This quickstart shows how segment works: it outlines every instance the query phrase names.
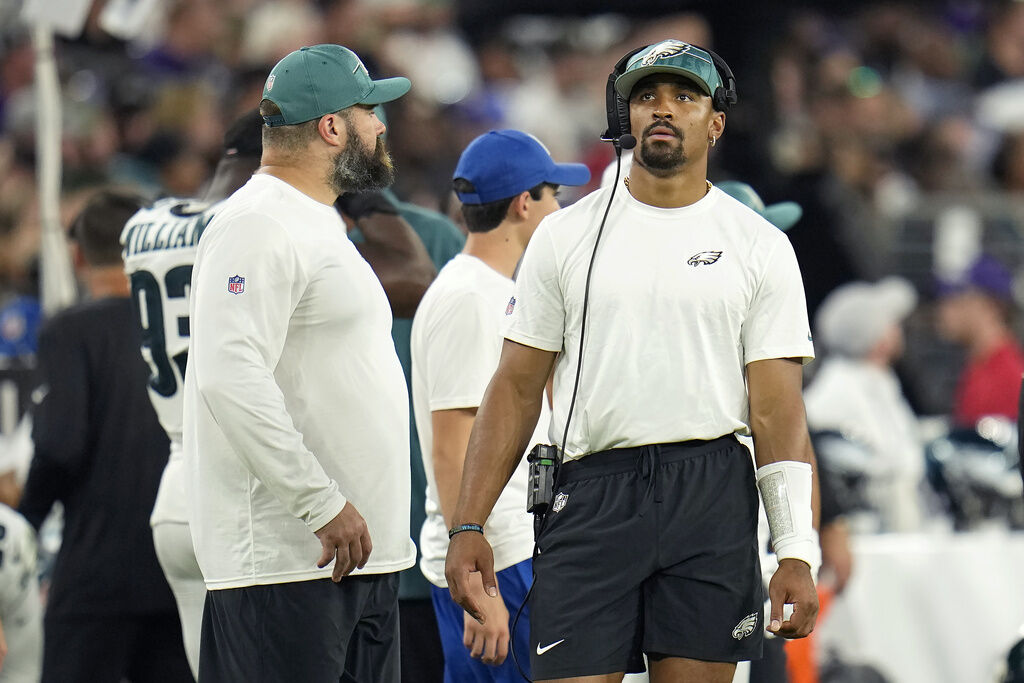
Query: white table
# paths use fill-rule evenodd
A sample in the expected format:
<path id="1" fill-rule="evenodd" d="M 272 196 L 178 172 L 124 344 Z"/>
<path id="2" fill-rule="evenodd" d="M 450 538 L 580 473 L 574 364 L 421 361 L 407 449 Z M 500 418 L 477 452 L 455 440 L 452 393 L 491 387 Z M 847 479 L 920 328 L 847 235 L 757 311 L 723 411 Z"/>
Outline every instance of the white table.
<path id="1" fill-rule="evenodd" d="M 852 578 L 817 629 L 822 662 L 828 649 L 837 652 L 848 662 L 874 665 L 894 683 L 990 683 L 1011 644 L 1021 637 L 1019 629 L 1024 619 L 1024 533 L 995 531 L 958 534 L 893 534 L 853 537 L 854 565 Z"/>

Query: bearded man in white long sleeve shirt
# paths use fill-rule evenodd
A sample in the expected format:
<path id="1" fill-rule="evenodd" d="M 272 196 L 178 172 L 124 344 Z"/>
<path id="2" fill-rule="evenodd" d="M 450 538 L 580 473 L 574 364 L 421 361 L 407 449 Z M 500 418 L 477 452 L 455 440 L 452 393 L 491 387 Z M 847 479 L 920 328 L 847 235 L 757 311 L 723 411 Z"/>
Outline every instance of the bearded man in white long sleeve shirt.
<path id="1" fill-rule="evenodd" d="M 198 560 L 209 591 L 204 611 L 199 672 L 202 681 L 300 680 L 315 681 L 399 681 L 397 572 L 413 564 L 415 551 L 407 530 L 410 501 L 407 387 L 390 335 L 392 317 L 381 283 L 347 237 L 334 203 L 340 193 L 388 186 L 393 172 L 373 106 L 398 98 L 410 89 L 407 78 L 372 80 L 357 55 L 338 45 L 319 45 L 292 52 L 274 67 L 265 84 L 260 111 L 265 120 L 262 166 L 252 179 L 227 200 L 201 238 L 192 278 L 191 337 L 185 386 L 184 450 L 191 483 L 190 522 Z"/>

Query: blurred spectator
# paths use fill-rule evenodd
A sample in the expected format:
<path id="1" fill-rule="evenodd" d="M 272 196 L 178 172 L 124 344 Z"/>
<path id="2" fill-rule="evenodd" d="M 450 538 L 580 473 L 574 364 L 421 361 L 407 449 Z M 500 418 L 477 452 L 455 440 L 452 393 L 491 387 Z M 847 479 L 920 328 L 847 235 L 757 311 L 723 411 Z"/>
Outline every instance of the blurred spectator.
<path id="1" fill-rule="evenodd" d="M 911 285 L 901 278 L 887 278 L 876 283 L 854 282 L 841 286 L 827 297 L 816 315 L 816 331 L 818 339 L 829 353 L 804 393 L 808 423 L 812 432 L 835 431 L 847 439 L 865 447 L 868 457 L 862 464 L 871 505 L 880 515 L 883 531 L 913 531 L 921 527 L 922 506 L 919 489 L 924 473 L 924 450 L 915 415 L 903 395 L 892 364 L 902 355 L 904 346 L 901 324 L 916 306 L 917 296 Z M 819 453 L 823 469 L 829 466 L 828 453 Z"/>
<path id="2" fill-rule="evenodd" d="M 256 66 L 273 65 L 298 46 L 319 44 L 323 42 L 321 19 L 314 6 L 307 3 L 284 0 L 275 0 L 258 5 L 246 18 L 240 48 L 242 62 L 247 65 Z"/>
<path id="3" fill-rule="evenodd" d="M 139 196 L 105 190 L 93 196 L 71 226 L 75 267 L 91 299 L 65 310 L 48 321 L 40 334 L 38 374 L 40 379 L 33 433 L 35 452 L 19 510 L 38 531 L 56 501 L 63 503 L 65 518 L 64 536 L 53 575 L 45 618 L 43 681 L 55 682 L 192 681 L 183 647 L 179 622 L 173 598 L 157 562 L 148 521 L 168 452 L 168 442 L 146 395 L 147 368 L 139 354 L 140 338 L 121 258 L 119 237 L 126 220 L 144 204 Z"/>
<path id="4" fill-rule="evenodd" d="M 995 158 L 993 172 L 995 179 L 1004 190 L 1024 197 L 1024 129 L 1006 136 Z"/>
<path id="5" fill-rule="evenodd" d="M 1018 413 L 1018 398 L 1024 367 L 1024 353 L 1010 326 L 1010 317 L 1013 311 L 1012 276 L 1003 264 L 990 255 L 981 255 L 958 279 L 938 281 L 938 325 L 940 334 L 965 348 L 968 357 L 966 367 L 962 370 L 956 390 L 952 417 L 955 425 L 973 429 L 983 416 L 997 416 L 1016 421 Z"/>
<path id="6" fill-rule="evenodd" d="M 216 50 L 222 46 L 225 35 L 224 13 L 215 0 L 175 0 L 170 6 L 162 41 L 157 46 L 142 57 L 142 63 L 150 76 L 159 80 L 193 78 L 216 66 Z"/>
<path id="7" fill-rule="evenodd" d="M 1024 4 L 1017 2 L 1004 2 L 1000 8 L 994 12 L 988 28 L 985 53 L 974 77 L 975 85 L 983 88 L 1008 80 L 1024 77 Z"/>

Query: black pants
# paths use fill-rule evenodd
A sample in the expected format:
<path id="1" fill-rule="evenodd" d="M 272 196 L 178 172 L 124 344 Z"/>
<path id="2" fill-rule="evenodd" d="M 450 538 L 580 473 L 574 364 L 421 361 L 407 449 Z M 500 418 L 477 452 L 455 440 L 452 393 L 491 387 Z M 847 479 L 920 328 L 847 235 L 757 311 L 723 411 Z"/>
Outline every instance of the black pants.
<path id="1" fill-rule="evenodd" d="M 444 657 L 436 618 L 431 599 L 403 599 L 399 601 L 401 621 L 401 683 L 442 683 L 444 674 Z"/>
<path id="2" fill-rule="evenodd" d="M 176 613 L 150 615 L 120 615 L 105 617 L 44 617 L 45 632 L 42 683 L 119 683 L 125 679 L 134 683 L 191 683 L 193 679 L 183 648 L 180 623 Z"/>
<path id="3" fill-rule="evenodd" d="M 337 584 L 327 579 L 209 591 L 205 602 L 200 649 L 200 683 L 278 683 L 294 681 L 312 683 L 400 683 L 399 618 L 397 599 L 398 573 L 347 577 Z"/>

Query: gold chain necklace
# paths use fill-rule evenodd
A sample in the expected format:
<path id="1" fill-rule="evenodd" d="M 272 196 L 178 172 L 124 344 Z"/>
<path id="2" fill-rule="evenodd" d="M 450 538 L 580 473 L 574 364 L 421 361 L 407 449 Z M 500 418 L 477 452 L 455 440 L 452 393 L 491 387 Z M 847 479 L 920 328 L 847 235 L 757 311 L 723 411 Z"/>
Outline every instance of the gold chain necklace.
<path id="1" fill-rule="evenodd" d="M 623 179 L 624 184 L 628 191 L 630 186 L 629 183 L 629 176 L 625 176 Z M 713 185 L 710 180 L 706 180 L 707 190 L 709 191 L 712 189 Z"/>

